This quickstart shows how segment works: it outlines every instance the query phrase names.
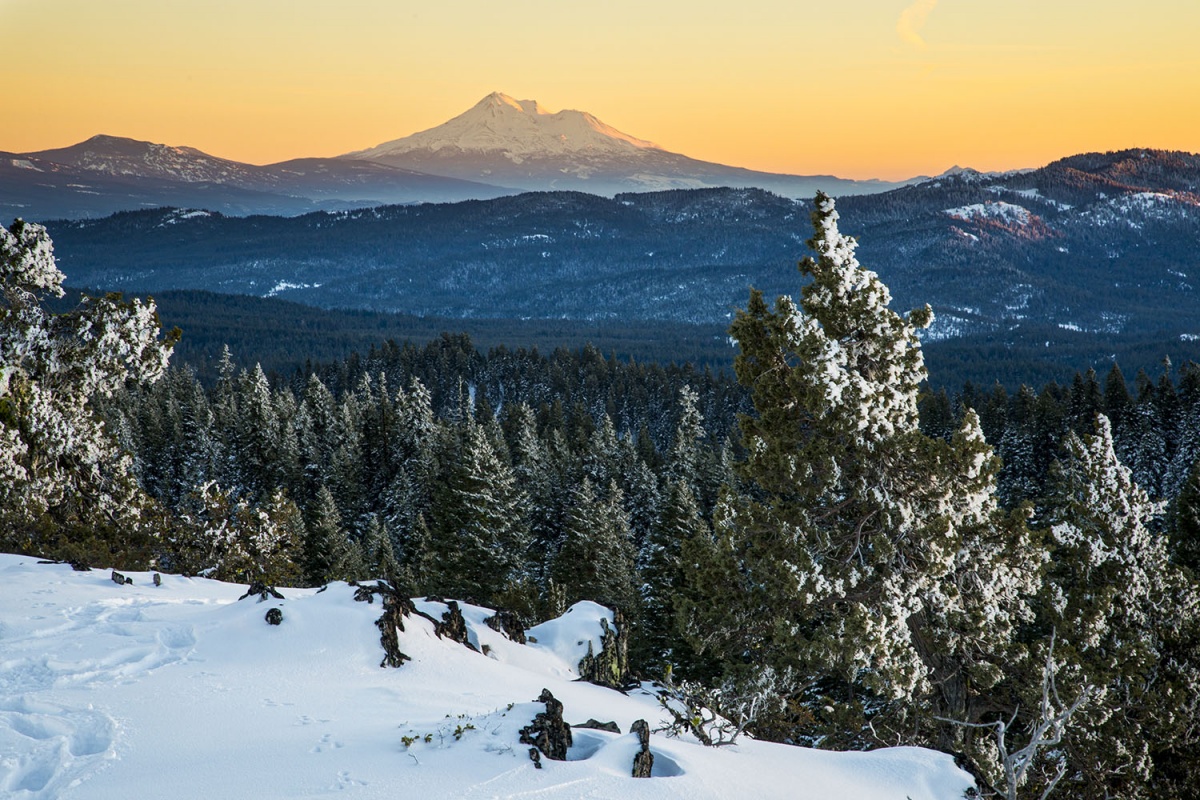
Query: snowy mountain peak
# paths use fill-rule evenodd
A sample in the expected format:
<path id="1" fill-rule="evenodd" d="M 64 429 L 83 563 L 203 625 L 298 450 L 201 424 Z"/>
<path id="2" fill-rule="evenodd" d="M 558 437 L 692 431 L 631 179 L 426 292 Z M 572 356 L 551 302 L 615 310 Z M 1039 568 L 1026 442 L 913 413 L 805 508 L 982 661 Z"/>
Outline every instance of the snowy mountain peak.
<path id="1" fill-rule="evenodd" d="M 478 102 L 472 110 L 484 110 L 492 108 L 508 108 L 524 113 L 538 115 L 546 113 L 540 107 L 536 100 L 517 100 L 501 92 L 493 92 Z"/>
<path id="2" fill-rule="evenodd" d="M 179 147 L 122 137 L 100 134 L 72 146 L 29 154 L 38 158 L 90 172 L 114 176 L 129 176 L 159 178 L 190 183 L 227 181 L 245 176 L 247 165 L 213 156 L 191 147 Z"/>
<path id="3" fill-rule="evenodd" d="M 529 157 L 544 157 L 578 153 L 624 155 L 644 150 L 660 150 L 656 144 L 626 134 L 604 123 L 591 114 L 574 110 L 567 110 L 551 113 L 542 108 L 536 100 L 518 100 L 499 92 L 492 92 L 465 112 L 443 124 L 369 149 L 348 154 L 349 158 L 378 159 L 419 151 L 430 152 L 497 153 L 517 163 Z"/>

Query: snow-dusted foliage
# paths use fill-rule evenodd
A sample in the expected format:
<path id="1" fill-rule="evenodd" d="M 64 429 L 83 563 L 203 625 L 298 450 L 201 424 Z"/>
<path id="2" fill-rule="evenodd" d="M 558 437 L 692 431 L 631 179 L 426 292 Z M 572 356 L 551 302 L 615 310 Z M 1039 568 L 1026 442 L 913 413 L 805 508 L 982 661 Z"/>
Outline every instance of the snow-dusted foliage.
<path id="1" fill-rule="evenodd" d="M 757 291 L 730 330 L 742 348 L 736 364 L 739 379 L 752 390 L 756 415 L 741 420 L 748 458 L 743 471 L 761 490 L 756 499 L 730 497 L 716 512 L 717 543 L 697 559 L 693 586 L 708 587 L 688 607 L 698 645 L 739 653 L 754 651 L 760 663 L 807 677 L 811 686 L 792 689 L 810 695 L 840 684 L 846 697 L 880 708 L 921 709 L 926 702 L 945 715 L 968 715 L 968 684 L 975 691 L 992 686 L 1003 674 L 1000 664 L 1017 623 L 1029 615 L 1023 598 L 1035 590 L 1039 558 L 1027 546 L 1024 518 L 1008 519 L 998 513 L 994 496 L 998 464 L 971 413 L 952 442 L 927 437 L 918 430 L 917 393 L 925 372 L 917 331 L 932 320 L 928 306 L 903 317 L 888 308 L 890 294 L 876 274 L 858 265 L 854 240 L 840 233 L 833 201 L 819 194 L 814 215 L 813 257 L 799 266 L 813 281 L 803 288 L 801 306 L 782 296 L 771 311 Z"/>
<path id="2" fill-rule="evenodd" d="M 1059 632 L 1063 660 L 1059 681 L 1095 685 L 1095 700 L 1083 710 L 1079 733 L 1067 740 L 1067 753 L 1079 780 L 1096 792 L 1114 792 L 1125 797 L 1144 797 L 1155 771 L 1155 748 L 1184 741 L 1200 746 L 1194 718 L 1200 699 L 1200 682 L 1194 656 L 1182 655 L 1195 646 L 1199 608 L 1196 588 L 1168 557 L 1166 538 L 1151 528 L 1163 507 L 1139 488 L 1115 454 L 1109 420 L 1098 414 L 1094 436 L 1067 435 L 1064 458 L 1056 465 L 1053 490 L 1046 514 L 1056 552 L 1041 610 Z"/>
<path id="3" fill-rule="evenodd" d="M 43 227 L 18 220 L 8 230 L 0 229 L 0 439 L 0 517 L 15 545 L 40 550 L 48 546 L 36 533 L 91 517 L 109 524 L 138 515 L 137 489 L 130 477 L 130 460 L 117 449 L 92 410 L 93 399 L 109 396 L 127 380 L 151 382 L 163 375 L 173 342 L 160 340 L 154 305 L 136 300 L 124 303 L 118 295 L 86 299 L 70 313 L 54 314 L 39 305 L 40 294 L 62 295 L 63 274 L 56 268 L 51 240 Z"/>
<path id="4" fill-rule="evenodd" d="M 164 543 L 164 549 L 172 555 L 163 567 L 189 574 L 201 574 L 215 579 L 247 583 L 261 581 L 271 585 L 294 585 L 301 576 L 299 564 L 305 529 L 300 510 L 281 490 L 276 490 L 261 504 L 253 507 L 243 498 L 235 500 L 214 481 L 196 488 L 188 498 L 186 510 L 179 515 L 169 534 L 170 541 Z"/>

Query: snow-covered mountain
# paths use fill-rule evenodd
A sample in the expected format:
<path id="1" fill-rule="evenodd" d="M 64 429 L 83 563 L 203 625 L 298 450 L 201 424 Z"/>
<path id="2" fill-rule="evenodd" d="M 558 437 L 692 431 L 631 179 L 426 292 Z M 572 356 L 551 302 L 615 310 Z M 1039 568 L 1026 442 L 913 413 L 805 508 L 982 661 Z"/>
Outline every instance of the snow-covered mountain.
<path id="1" fill-rule="evenodd" d="M 91 218 L 122 211 L 166 206 L 203 208 L 236 216 L 256 214 L 284 215 L 378 205 L 489 199 L 524 191 L 575 190 L 604 195 L 627 191 L 720 187 L 757 187 L 790 197 L 811 198 L 818 189 L 840 196 L 880 192 L 912 182 L 852 181 L 826 175 L 798 176 L 759 172 L 696 160 L 619 131 L 586 112 L 567 110 L 550 114 L 535 102 L 493 93 L 464 113 L 434 128 L 337 158 L 305 158 L 261 166 L 215 157 L 195 148 L 103 135 L 67 147 L 23 153 L 0 152 L 0 220 L 19 216 L 32 221 Z"/>
<path id="2" fill-rule="evenodd" d="M 810 197 L 819 189 L 837 195 L 881 192 L 904 184 L 875 181 L 854 181 L 828 176 L 801 176 L 767 173 L 695 160 L 617 130 L 586 112 L 568 109 L 551 114 L 533 100 L 519 100 L 495 91 L 460 115 L 436 127 L 346 155 L 342 158 L 369 160 L 440 175 L 535 190 L 577 190 L 612 196 L 617 192 L 728 186 L 764 188 L 790 197 Z"/>
<path id="3" fill-rule="evenodd" d="M 662 150 L 657 145 L 625 134 L 605 124 L 589 113 L 573 110 L 551 113 L 541 108 L 535 100 L 517 100 L 495 91 L 462 114 L 434 128 L 348 155 L 355 158 L 380 159 L 418 151 L 456 150 L 466 152 L 501 152 L 518 165 L 526 156 L 539 157 L 583 153 L 613 157 L 629 156 L 639 150 Z"/>
<path id="4" fill-rule="evenodd" d="M 632 756 L 641 749 L 629 726 L 640 718 L 659 729 L 665 715 L 648 686 L 625 693 L 577 681 L 576 667 L 589 642 L 598 648 L 605 608 L 579 603 L 564 616 L 530 630 L 531 642 L 521 645 L 483 623 L 491 611 L 465 604 L 461 609 L 474 650 L 437 635 L 432 621 L 448 610 L 444 603 L 420 601 L 397 634 L 400 650 L 412 659 L 399 668 L 381 668 L 380 603 L 356 602 L 354 588 L 337 582 L 326 589 L 282 589 L 283 599 L 241 598 L 247 587 L 196 578 L 128 572 L 129 583 L 115 584 L 108 571 L 74 572 L 68 565 L 39 563 L 31 557 L 0 554 L 0 796 L 21 800 L 250 797 L 453 798 L 685 798 L 697 800 L 743 797 L 807 800 L 954 800 L 973 783 L 949 755 L 911 747 L 839 754 L 741 739 L 733 747 L 706 748 L 690 737 L 649 736 L 653 767 L 650 779 L 631 778 Z M 614 721 L 621 733 L 575 726 L 566 761 L 532 762 L 518 732 L 546 707 L 534 701 L 547 688 L 562 703 L 565 722 Z M 280 625 L 266 623 L 271 609 L 281 614 Z"/>

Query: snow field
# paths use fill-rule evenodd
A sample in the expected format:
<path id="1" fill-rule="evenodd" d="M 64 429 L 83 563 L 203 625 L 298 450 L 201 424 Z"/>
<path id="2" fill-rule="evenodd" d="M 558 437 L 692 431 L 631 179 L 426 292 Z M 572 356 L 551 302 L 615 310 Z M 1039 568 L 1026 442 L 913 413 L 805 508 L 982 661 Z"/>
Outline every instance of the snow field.
<path id="1" fill-rule="evenodd" d="M 399 669 L 382 669 L 378 629 L 381 605 L 353 601 L 353 588 L 283 589 L 286 600 L 237 600 L 245 586 L 165 575 L 157 588 L 148 573 L 127 573 L 135 583 L 118 587 L 105 571 L 75 572 L 67 565 L 39 564 L 32 557 L 0 556 L 0 797 L 24 800 L 131 798 L 311 797 L 394 798 L 768 798 L 959 799 L 971 781 L 947 755 L 911 747 L 864 753 L 828 753 L 746 740 L 735 747 L 708 749 L 689 739 L 653 734 L 654 778 L 635 781 L 629 773 L 638 744 L 628 727 L 642 717 L 658 728 L 663 716 L 650 691 L 621 693 L 575 680 L 574 665 L 591 640 L 598 651 L 602 606 L 579 603 L 564 616 L 528 631 L 538 642 L 519 646 L 482 623 L 491 610 L 461 604 L 472 642 L 487 656 L 435 635 L 430 621 L 415 615 L 405 620 L 399 648 L 413 659 Z M 615 720 L 624 734 L 576 728 L 568 761 L 533 766 L 517 732 L 545 707 L 533 701 L 547 687 L 563 704 L 566 721 Z M 445 605 L 419 599 L 417 608 L 439 619 Z M 280 627 L 265 624 L 265 612 L 275 606 L 284 614 Z"/>

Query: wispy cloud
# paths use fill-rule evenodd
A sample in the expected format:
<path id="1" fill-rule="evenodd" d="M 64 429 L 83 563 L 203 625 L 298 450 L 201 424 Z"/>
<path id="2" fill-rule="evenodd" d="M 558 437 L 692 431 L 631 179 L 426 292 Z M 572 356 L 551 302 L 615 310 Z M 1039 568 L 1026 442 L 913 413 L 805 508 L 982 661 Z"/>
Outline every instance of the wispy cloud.
<path id="1" fill-rule="evenodd" d="M 928 45 L 920 35 L 920 31 L 924 26 L 929 15 L 937 5 L 938 0 L 917 0 L 902 11 L 896 25 L 897 32 L 903 41 L 923 51 Z"/>

